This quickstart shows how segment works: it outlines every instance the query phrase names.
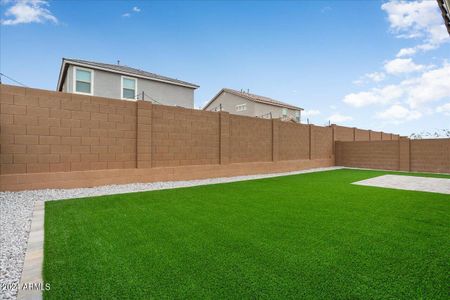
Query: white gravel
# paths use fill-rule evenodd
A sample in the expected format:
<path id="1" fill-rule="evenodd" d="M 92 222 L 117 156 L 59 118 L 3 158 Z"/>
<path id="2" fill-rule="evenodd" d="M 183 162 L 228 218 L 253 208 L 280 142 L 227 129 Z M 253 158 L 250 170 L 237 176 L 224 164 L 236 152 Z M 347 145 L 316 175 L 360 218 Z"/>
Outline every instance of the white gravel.
<path id="1" fill-rule="evenodd" d="M 327 168 L 322 168 L 282 173 L 267 174 L 243 176 L 197 180 L 144 183 L 102 186 L 91 188 L 65 189 L 55 189 L 33 190 L 17 192 L 0 192 L 0 245 L 1 249 L 0 264 L 0 299 L 15 299 L 17 292 L 17 286 L 20 280 L 30 227 L 34 202 L 38 200 L 45 201 L 58 200 L 134 192 L 176 188 L 247 180 L 281 176 L 339 169 L 342 167 L 329 167 Z"/>

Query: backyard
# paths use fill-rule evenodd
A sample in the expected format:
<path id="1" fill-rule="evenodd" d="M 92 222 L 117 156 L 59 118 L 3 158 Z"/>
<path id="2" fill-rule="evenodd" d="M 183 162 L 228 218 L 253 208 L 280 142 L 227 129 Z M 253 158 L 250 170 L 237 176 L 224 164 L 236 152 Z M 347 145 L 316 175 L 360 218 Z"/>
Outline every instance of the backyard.
<path id="1" fill-rule="evenodd" d="M 44 281 L 51 283 L 51 289 L 44 292 L 44 297 L 50 299 L 116 298 L 324 298 L 425 298 L 436 299 L 448 297 L 448 273 L 450 269 L 450 195 L 352 185 L 353 182 L 394 172 L 342 169 L 338 170 L 230 183 L 60 201 L 45 202 Z"/>

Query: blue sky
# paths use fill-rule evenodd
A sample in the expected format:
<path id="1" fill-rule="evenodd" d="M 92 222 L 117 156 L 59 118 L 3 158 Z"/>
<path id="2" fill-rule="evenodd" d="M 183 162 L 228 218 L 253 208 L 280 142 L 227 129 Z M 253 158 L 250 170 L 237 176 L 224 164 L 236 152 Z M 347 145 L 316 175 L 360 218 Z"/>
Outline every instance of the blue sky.
<path id="1" fill-rule="evenodd" d="M 253 93 L 267 96 L 303 107 L 312 123 L 323 125 L 329 121 L 344 125 L 409 135 L 414 132 L 429 131 L 450 127 L 450 38 L 446 32 L 436 2 L 360 1 L 296 1 L 281 2 L 231 1 L 227 2 L 201 1 L 85 1 L 1 0 L 0 67 L 1 72 L 31 87 L 55 90 L 62 56 L 111 63 L 119 60 L 123 64 L 198 84 L 200 88 L 195 93 L 195 106 L 200 107 L 223 87 L 249 89 Z"/>

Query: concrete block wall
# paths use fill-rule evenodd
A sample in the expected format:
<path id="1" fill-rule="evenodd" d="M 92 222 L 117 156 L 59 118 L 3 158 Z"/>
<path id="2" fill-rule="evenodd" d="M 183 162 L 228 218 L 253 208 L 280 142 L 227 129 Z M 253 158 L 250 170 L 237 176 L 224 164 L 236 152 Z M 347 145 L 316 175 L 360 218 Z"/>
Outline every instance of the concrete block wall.
<path id="1" fill-rule="evenodd" d="M 354 141 L 355 139 L 355 128 L 346 127 L 335 125 L 333 125 L 334 131 L 334 140 L 337 141 Z"/>
<path id="2" fill-rule="evenodd" d="M 399 158 L 398 141 L 383 141 L 367 141 L 345 142 L 336 142 L 336 165 L 341 166 L 355 167 L 375 169 L 398 170 L 399 166 Z"/>
<path id="3" fill-rule="evenodd" d="M 393 136 L 394 140 L 377 141 L 336 142 L 336 149 L 335 153 L 336 165 L 342 166 L 405 171 L 443 173 L 450 173 L 450 139 L 411 140 L 405 137 L 401 137 L 397 139 Z"/>
<path id="4" fill-rule="evenodd" d="M 309 125 L 310 127 L 311 138 L 311 142 L 310 159 L 314 159 L 333 158 L 333 143 L 334 145 L 333 136 L 333 127 L 322 127 L 313 125 Z"/>
<path id="5" fill-rule="evenodd" d="M 220 144 L 219 125 L 220 117 L 218 113 L 175 107 L 159 105 L 153 105 L 152 124 L 152 166 L 157 167 L 209 164 L 218 164 L 220 160 L 219 151 Z"/>
<path id="6" fill-rule="evenodd" d="M 355 136 L 354 140 L 357 141 L 370 141 L 370 131 L 368 130 L 364 130 L 355 128 Z"/>
<path id="7" fill-rule="evenodd" d="M 310 143 L 309 126 L 287 122 L 280 122 L 279 141 L 279 160 L 292 160 L 309 159 Z"/>
<path id="8" fill-rule="evenodd" d="M 46 173 L 47 178 L 56 178 L 49 174 L 66 172 L 62 178 L 69 178 L 68 174 L 72 172 L 83 172 L 70 179 L 80 178 L 80 185 L 90 185 L 93 181 L 85 172 L 117 169 L 122 170 L 113 182 L 129 181 L 118 177 L 133 174 L 132 169 L 143 169 L 144 177 L 162 181 L 167 178 L 178 178 L 176 174 L 170 177 L 163 170 L 182 173 L 180 167 L 197 166 L 213 167 L 204 174 L 209 174 L 220 165 L 241 164 L 227 170 L 233 174 L 252 174 L 250 163 L 264 163 L 264 172 L 270 172 L 271 168 L 279 170 L 293 170 L 286 164 L 269 164 L 277 162 L 290 161 L 293 166 L 326 166 L 334 164 L 335 141 L 369 140 L 377 137 L 394 139 L 394 135 L 334 125 L 325 127 L 284 122 L 273 120 L 233 115 L 223 112 L 211 112 L 151 104 L 143 101 L 128 101 L 56 92 L 5 85 L 0 85 L 0 142 L 0 163 L 1 189 L 5 189 L 3 184 L 25 187 L 29 186 L 54 186 L 49 181 L 44 185 L 38 185 L 34 173 Z M 108 177 L 94 182 L 112 182 Z M 70 186 L 76 185 L 75 180 Z"/>
<path id="9" fill-rule="evenodd" d="M 230 163 L 251 162 L 272 161 L 272 120 L 266 119 L 261 119 L 235 115 L 230 115 Z"/>
<path id="10" fill-rule="evenodd" d="M 415 171 L 424 172 L 429 172 L 450 173 L 450 139 L 429 139 L 425 140 L 410 140 L 410 166 L 411 170 Z"/>
<path id="11" fill-rule="evenodd" d="M 0 85 L 1 105 L 1 174 L 57 172 L 106 169 L 136 168 L 136 104 L 130 102 L 103 98 L 53 92 L 42 90 L 21 88 L 12 86 Z"/>

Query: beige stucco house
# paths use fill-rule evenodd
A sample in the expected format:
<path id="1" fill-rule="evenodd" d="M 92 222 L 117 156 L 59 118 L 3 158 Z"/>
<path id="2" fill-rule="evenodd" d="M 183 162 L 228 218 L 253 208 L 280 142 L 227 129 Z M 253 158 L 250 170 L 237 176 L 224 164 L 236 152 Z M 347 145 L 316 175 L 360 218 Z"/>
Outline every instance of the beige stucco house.
<path id="1" fill-rule="evenodd" d="M 200 86 L 173 78 L 167 77 L 119 64 L 109 64 L 76 59 L 71 59 L 63 58 L 60 71 L 57 87 L 57 91 L 87 95 L 128 100 L 132 101 L 142 99 L 156 103 L 165 105 L 178 106 L 189 108 L 194 108 L 194 91 Z"/>
<path id="2" fill-rule="evenodd" d="M 212 111 L 225 111 L 232 114 L 256 117 L 265 118 L 276 118 L 285 121 L 294 121 L 300 123 L 302 108 L 285 103 L 266 97 L 253 94 L 243 91 L 237 91 L 232 89 L 224 88 L 206 104 L 203 110 Z"/>

